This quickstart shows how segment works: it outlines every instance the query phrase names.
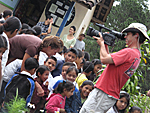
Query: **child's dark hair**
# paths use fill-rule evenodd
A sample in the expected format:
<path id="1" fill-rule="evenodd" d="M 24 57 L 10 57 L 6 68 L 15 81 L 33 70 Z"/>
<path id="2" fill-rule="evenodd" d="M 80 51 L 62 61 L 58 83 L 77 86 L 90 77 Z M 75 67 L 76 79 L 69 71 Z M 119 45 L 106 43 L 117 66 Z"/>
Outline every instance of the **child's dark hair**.
<path id="1" fill-rule="evenodd" d="M 80 51 L 82 50 L 77 49 L 78 51 L 78 58 L 80 58 L 84 56 L 84 52 Z"/>
<path id="2" fill-rule="evenodd" d="M 26 29 L 30 29 L 31 28 L 28 24 L 24 23 L 23 22 L 21 30 Z"/>
<path id="3" fill-rule="evenodd" d="M 4 24 L 0 26 L 0 34 L 1 34 L 5 31 L 9 32 L 10 31 L 11 31 L 11 35 L 17 28 L 18 30 L 19 31 L 22 25 L 21 24 L 20 20 L 16 17 L 12 16 L 14 17 L 10 17 L 4 22 L 6 23 L 2 23 Z"/>
<path id="4" fill-rule="evenodd" d="M 85 37 L 85 34 L 81 34 L 78 36 L 82 36 Z"/>
<path id="5" fill-rule="evenodd" d="M 31 57 L 25 60 L 25 68 L 28 72 L 29 71 L 35 68 L 36 70 L 39 66 L 39 64 L 37 60 L 38 59 L 36 59 L 32 57 Z"/>
<path id="6" fill-rule="evenodd" d="M 92 62 L 94 65 L 94 66 L 98 64 L 102 64 L 100 60 L 98 59 L 93 59 Z"/>
<path id="7" fill-rule="evenodd" d="M 74 53 L 77 57 L 78 55 L 79 54 L 77 49 L 75 48 L 69 48 L 66 53 L 70 52 Z"/>
<path id="8" fill-rule="evenodd" d="M 61 93 L 59 94 L 63 93 L 64 89 L 68 90 L 66 91 L 70 91 L 70 90 L 75 88 L 74 84 L 72 82 L 68 81 L 63 81 L 63 82 L 58 84 L 57 88 L 54 89 L 54 93 Z"/>
<path id="9" fill-rule="evenodd" d="M 93 71 L 94 67 L 94 64 L 92 62 L 88 61 L 87 60 L 83 66 L 83 72 L 88 73 L 91 71 Z"/>
<path id="10" fill-rule="evenodd" d="M 0 36 L 0 48 L 2 48 L 2 47 L 7 49 L 7 41 L 5 37 L 1 35 Z"/>
<path id="11" fill-rule="evenodd" d="M 90 54 L 89 53 L 85 51 L 84 53 L 84 57 L 86 60 L 87 61 L 91 60 L 90 59 Z"/>
<path id="12" fill-rule="evenodd" d="M 75 66 L 75 64 L 71 62 L 66 62 L 62 65 L 65 66 Z"/>
<path id="13" fill-rule="evenodd" d="M 33 26 L 33 28 L 36 32 L 36 36 L 40 35 L 42 33 L 42 29 L 41 26 Z"/>
<path id="14" fill-rule="evenodd" d="M 46 62 L 50 59 L 54 60 L 56 63 L 57 65 L 57 61 L 56 57 L 52 56 L 48 57 L 45 61 Z"/>
<path id="15" fill-rule="evenodd" d="M 129 109 L 129 113 L 132 113 L 136 110 L 140 112 L 141 113 L 142 113 L 142 109 L 140 107 L 134 106 Z"/>
<path id="16" fill-rule="evenodd" d="M 127 107 L 126 105 L 125 109 L 119 111 L 119 113 L 126 113 L 126 110 L 130 103 L 130 96 L 127 92 L 123 91 L 121 91 L 120 94 L 120 98 L 118 99 L 120 99 L 124 97 L 126 98 L 127 102 Z M 118 102 L 116 102 L 114 106 L 117 108 L 116 103 Z"/>
<path id="17" fill-rule="evenodd" d="M 88 85 L 92 86 L 92 89 L 94 89 L 94 85 L 92 81 L 91 80 L 87 80 L 85 81 L 84 81 L 80 87 L 84 88 L 83 87 L 83 86 Z"/>
<path id="18" fill-rule="evenodd" d="M 53 18 L 53 16 L 48 15 L 47 17 L 46 15 L 46 20 L 49 19 Z"/>
<path id="19" fill-rule="evenodd" d="M 38 74 L 39 72 L 41 75 L 46 71 L 50 71 L 50 70 L 47 66 L 43 65 L 41 65 L 37 68 L 36 75 L 38 77 L 39 77 Z"/>
<path id="20" fill-rule="evenodd" d="M 24 29 L 20 30 L 19 34 L 26 34 L 26 31 L 29 29 Z"/>
<path id="21" fill-rule="evenodd" d="M 35 35 L 36 37 L 36 31 L 32 28 L 28 29 L 27 29 L 25 33 L 26 34 Z"/>
<path id="22" fill-rule="evenodd" d="M 8 16 L 11 16 L 13 14 L 11 10 L 5 10 L 4 12 L 0 14 L 0 19 L 3 17 L 4 18 Z"/>
<path id="23" fill-rule="evenodd" d="M 72 71 L 75 71 L 77 76 L 78 76 L 78 69 L 74 66 L 72 66 L 68 68 L 66 72 L 66 74 L 67 74 Z"/>

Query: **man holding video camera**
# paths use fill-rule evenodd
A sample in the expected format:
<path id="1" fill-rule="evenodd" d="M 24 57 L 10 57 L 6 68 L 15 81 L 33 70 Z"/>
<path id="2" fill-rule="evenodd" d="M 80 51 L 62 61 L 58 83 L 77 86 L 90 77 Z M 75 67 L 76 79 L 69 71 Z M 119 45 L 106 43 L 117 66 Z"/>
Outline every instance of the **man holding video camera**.
<path id="1" fill-rule="evenodd" d="M 140 52 L 140 45 L 146 40 L 144 39 L 149 39 L 149 36 L 147 34 L 147 30 L 146 26 L 140 23 L 132 23 L 126 28 L 121 32 L 123 33 L 127 33 L 124 37 L 126 41 L 126 45 L 128 45 L 128 48 L 123 49 L 115 53 L 109 54 L 107 50 L 107 45 L 104 44 L 104 41 L 102 36 L 100 32 L 99 34 L 100 38 L 98 37 L 93 37 L 98 40 L 97 41 L 97 42 L 100 46 L 100 57 L 101 61 L 103 64 L 107 64 L 107 66 L 99 78 L 96 84 L 94 89 L 90 94 L 88 98 L 83 105 L 80 111 L 80 113 L 102 113 L 107 112 L 108 109 L 114 105 L 119 97 L 120 91 L 121 89 L 130 77 L 131 77 L 138 67 L 140 62 L 141 53 Z"/>

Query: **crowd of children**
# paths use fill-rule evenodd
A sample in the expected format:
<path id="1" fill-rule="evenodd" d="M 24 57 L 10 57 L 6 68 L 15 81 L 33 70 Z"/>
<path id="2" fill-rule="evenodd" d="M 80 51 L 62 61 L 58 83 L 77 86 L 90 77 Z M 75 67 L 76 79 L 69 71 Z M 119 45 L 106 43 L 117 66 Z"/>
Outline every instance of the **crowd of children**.
<path id="1" fill-rule="evenodd" d="M 79 113 L 80 109 L 90 93 L 94 89 L 94 85 L 97 81 L 101 75 L 102 70 L 102 62 L 98 59 L 94 59 L 91 61 L 89 61 L 90 57 L 88 52 L 81 51 L 86 48 L 81 49 L 77 49 L 71 45 L 71 48 L 66 48 L 60 38 L 56 36 L 47 36 L 42 40 L 39 38 L 42 33 L 42 28 L 39 26 L 33 26 L 32 28 L 27 24 L 21 24 L 20 20 L 16 17 L 9 16 L 9 19 L 3 21 L 0 26 L 0 68 L 2 67 L 2 70 L 0 69 L 0 83 L 2 82 L 0 93 L 0 102 L 1 106 L 0 108 L 0 112 L 7 112 L 7 104 L 17 95 L 22 98 L 26 100 L 26 107 L 28 107 L 30 113 L 38 113 L 42 112 L 53 113 Z M 125 113 L 129 105 L 130 97 L 128 93 L 124 92 L 120 92 L 120 98 L 116 101 L 115 105 L 108 110 L 107 113 Z M 141 109 L 135 106 L 130 108 L 129 113 L 142 113 Z M 86 36 L 82 33 L 82 40 Z M 72 34 L 75 33 L 75 28 L 74 31 L 70 31 Z M 2 59 L 5 64 L 2 66 Z M 29 107 L 29 105 L 33 105 L 35 107 Z M 3 59 L 2 55 L 6 54 Z M 7 49 L 8 53 L 4 53 Z M 8 38 L 12 38 L 9 41 Z"/>

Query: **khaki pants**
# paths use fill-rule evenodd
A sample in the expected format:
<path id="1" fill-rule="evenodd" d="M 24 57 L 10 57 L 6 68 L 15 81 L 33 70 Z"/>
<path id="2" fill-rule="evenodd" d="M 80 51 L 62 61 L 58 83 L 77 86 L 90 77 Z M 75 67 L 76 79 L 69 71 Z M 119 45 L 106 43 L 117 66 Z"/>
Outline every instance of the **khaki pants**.
<path id="1" fill-rule="evenodd" d="M 79 113 L 104 113 L 108 111 L 110 107 L 111 107 L 115 104 L 117 99 L 115 99 L 111 97 L 110 97 L 105 93 L 99 89 L 95 88 L 89 95 L 87 99 L 83 105 Z"/>

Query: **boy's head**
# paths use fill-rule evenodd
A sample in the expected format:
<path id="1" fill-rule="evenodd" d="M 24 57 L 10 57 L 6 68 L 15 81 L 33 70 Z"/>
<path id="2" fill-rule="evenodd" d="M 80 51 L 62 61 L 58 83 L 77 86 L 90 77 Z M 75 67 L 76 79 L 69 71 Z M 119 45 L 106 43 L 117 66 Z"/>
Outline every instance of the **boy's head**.
<path id="1" fill-rule="evenodd" d="M 74 66 L 75 66 L 75 64 L 71 62 L 65 62 L 63 65 L 62 69 L 62 73 L 61 73 L 64 80 L 66 80 L 66 73 L 69 67 Z"/>
<path id="2" fill-rule="evenodd" d="M 45 81 L 48 79 L 49 73 L 50 71 L 48 67 L 44 65 L 40 65 L 42 66 L 39 66 L 36 72 L 36 76 L 40 79 L 40 81 L 44 82 Z"/>
<path id="3" fill-rule="evenodd" d="M 40 37 L 40 36 L 42 32 L 42 27 L 40 26 L 33 26 L 33 28 L 36 32 L 36 34 L 35 35 L 39 37 Z"/>
<path id="4" fill-rule="evenodd" d="M 48 67 L 50 69 L 50 73 L 51 72 L 54 70 L 57 63 L 57 59 L 53 56 L 48 57 L 44 62 L 44 65 Z"/>
<path id="5" fill-rule="evenodd" d="M 78 40 L 82 41 L 85 37 L 85 34 L 80 34 Z"/>
<path id="6" fill-rule="evenodd" d="M 88 76 L 89 76 L 93 70 L 94 68 L 94 64 L 92 62 L 88 61 L 87 60 L 83 66 L 83 71 L 87 77 Z"/>
<path id="7" fill-rule="evenodd" d="M 78 49 L 78 55 L 76 60 L 75 61 L 76 65 L 77 63 L 77 68 L 80 69 L 81 67 L 81 65 L 80 65 L 83 61 L 84 56 L 84 52 L 82 52 L 82 51 Z"/>
<path id="8" fill-rule="evenodd" d="M 32 76 L 34 74 L 36 70 L 39 66 L 39 64 L 37 60 L 38 59 L 36 59 L 32 57 L 31 57 L 25 60 L 25 67 L 26 71 L 28 71 Z"/>
<path id="9" fill-rule="evenodd" d="M 65 62 L 75 62 L 76 58 L 77 60 L 78 53 L 77 49 L 74 48 L 70 48 L 70 50 L 69 48 L 65 54 Z"/>
<path id="10" fill-rule="evenodd" d="M 85 51 L 84 54 L 85 54 L 84 57 L 86 61 L 89 61 L 90 59 L 90 54 L 89 53 Z"/>

